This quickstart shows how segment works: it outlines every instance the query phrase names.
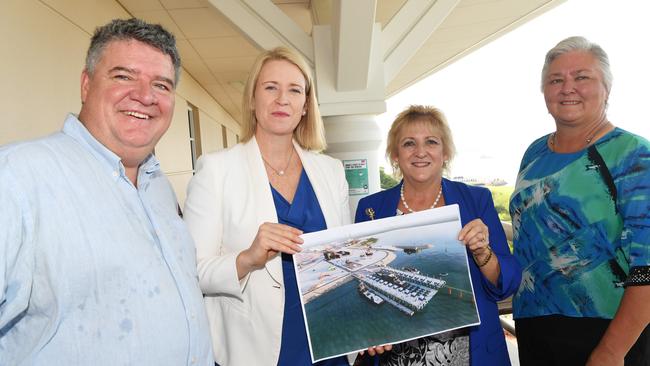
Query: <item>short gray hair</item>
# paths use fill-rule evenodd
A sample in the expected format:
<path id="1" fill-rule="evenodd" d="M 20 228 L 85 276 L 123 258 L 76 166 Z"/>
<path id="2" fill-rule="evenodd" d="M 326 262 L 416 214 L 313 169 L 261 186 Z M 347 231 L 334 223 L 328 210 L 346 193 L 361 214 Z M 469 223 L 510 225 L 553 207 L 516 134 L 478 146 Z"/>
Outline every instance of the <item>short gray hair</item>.
<path id="1" fill-rule="evenodd" d="M 544 65 L 542 70 L 541 81 L 541 88 L 543 92 L 545 82 L 550 64 L 558 57 L 569 52 L 578 51 L 588 52 L 594 56 L 598 61 L 603 78 L 603 83 L 608 95 L 611 90 L 613 80 L 613 76 L 611 72 L 609 59 L 607 54 L 598 44 L 591 42 L 585 38 L 580 36 L 573 36 L 560 41 L 557 45 L 547 52 Z"/>
<path id="2" fill-rule="evenodd" d="M 151 24 L 136 18 L 128 19 L 115 19 L 103 26 L 97 28 L 92 36 L 91 41 L 87 54 L 85 67 L 87 72 L 92 75 L 98 62 L 101 57 L 104 50 L 109 43 L 113 41 L 122 41 L 135 40 L 144 43 L 157 49 L 164 54 L 169 55 L 173 64 L 175 72 L 175 85 L 178 82 L 180 73 L 181 60 L 177 49 L 174 35 L 158 24 Z"/>

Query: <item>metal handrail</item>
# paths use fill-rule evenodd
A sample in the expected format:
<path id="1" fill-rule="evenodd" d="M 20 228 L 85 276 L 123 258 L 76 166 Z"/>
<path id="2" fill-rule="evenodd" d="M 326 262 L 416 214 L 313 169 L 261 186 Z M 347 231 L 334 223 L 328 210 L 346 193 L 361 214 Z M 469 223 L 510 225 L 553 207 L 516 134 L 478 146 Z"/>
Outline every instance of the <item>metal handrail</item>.
<path id="1" fill-rule="evenodd" d="M 511 222 L 503 221 L 501 221 L 501 224 L 503 228 L 506 235 L 506 239 L 509 241 L 512 241 L 513 239 L 513 231 Z"/>
<path id="2" fill-rule="evenodd" d="M 502 317 L 499 317 L 500 323 L 503 329 L 510 333 L 511 334 L 515 337 L 516 337 L 516 332 L 514 320 L 506 319 Z"/>
<path id="3" fill-rule="evenodd" d="M 506 314 L 512 314 L 512 296 L 497 303 L 499 310 L 499 315 Z M 516 337 L 516 331 L 514 321 L 509 319 L 504 319 L 503 317 L 499 317 L 502 328 L 504 329 Z M 507 240 L 511 242 L 513 239 L 513 233 L 512 224 L 509 222 L 501 221 Z"/>

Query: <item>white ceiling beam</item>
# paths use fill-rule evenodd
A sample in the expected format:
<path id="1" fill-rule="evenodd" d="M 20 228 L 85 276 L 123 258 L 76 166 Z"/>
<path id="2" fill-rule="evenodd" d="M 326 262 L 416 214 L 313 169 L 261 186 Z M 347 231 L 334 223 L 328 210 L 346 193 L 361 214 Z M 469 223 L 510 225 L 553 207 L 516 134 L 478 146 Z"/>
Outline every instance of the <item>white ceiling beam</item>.
<path id="1" fill-rule="evenodd" d="M 376 0 L 334 0 L 332 4 L 332 42 L 334 54 L 334 60 L 336 67 L 336 88 L 341 91 L 362 90 L 367 89 L 371 62 L 371 48 L 374 42 L 372 42 L 375 19 Z"/>
<path id="2" fill-rule="evenodd" d="M 260 48 L 268 50 L 278 46 L 289 46 L 299 51 L 312 67 L 314 63 L 314 50 L 312 40 L 296 23 L 269 0 L 207 0 L 211 4 L 232 22 L 245 35 Z"/>
<path id="3" fill-rule="evenodd" d="M 418 1 L 407 1 L 391 19 L 389 23 L 384 28 L 382 32 L 382 44 L 384 59 L 386 59 L 394 49 L 398 46 L 400 42 L 408 33 L 412 29 L 414 22 L 420 18 L 424 12 L 430 8 L 434 4 L 436 0 L 422 0 Z"/>
<path id="4" fill-rule="evenodd" d="M 427 40 L 460 2 L 460 0 L 437 0 L 433 1 L 409 0 L 400 10 L 382 32 L 383 45 L 385 83 L 390 83 L 404 66 L 417 52 Z"/>
<path id="5" fill-rule="evenodd" d="M 332 29 L 331 25 L 315 25 L 312 32 L 315 46 L 315 72 L 320 111 L 322 116 L 360 114 L 366 114 L 373 113 L 380 114 L 386 111 L 385 96 L 385 87 L 380 44 L 379 39 L 381 35 L 381 26 L 378 22 L 373 25 L 373 33 L 370 60 L 368 85 L 361 89 L 345 91 L 339 90 L 336 86 L 336 66 L 333 55 L 334 55 Z"/>

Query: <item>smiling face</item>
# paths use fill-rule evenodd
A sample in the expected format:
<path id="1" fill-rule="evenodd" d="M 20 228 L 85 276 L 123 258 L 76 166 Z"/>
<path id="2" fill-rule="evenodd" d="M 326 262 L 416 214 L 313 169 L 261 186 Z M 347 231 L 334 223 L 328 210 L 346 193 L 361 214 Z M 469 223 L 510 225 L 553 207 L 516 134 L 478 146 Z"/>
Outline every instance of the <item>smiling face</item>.
<path id="1" fill-rule="evenodd" d="M 82 72 L 81 86 L 82 108 L 79 114 L 79 119 L 97 140 L 121 158 L 125 167 L 136 167 L 152 152 L 154 147 L 171 123 L 174 105 L 174 69 L 170 56 L 144 43 L 135 40 L 111 41 L 105 48 L 91 76 L 87 71 Z"/>
<path id="2" fill-rule="evenodd" d="M 429 183 L 441 180 L 444 162 L 448 158 L 444 153 L 442 135 L 438 129 L 432 126 L 428 120 L 417 120 L 403 126 L 398 135 L 397 144 L 397 150 L 393 159 L 396 159 L 399 167 L 405 179 L 414 181 L 420 183 Z"/>
<path id="3" fill-rule="evenodd" d="M 548 111 L 554 118 L 558 124 L 581 126 L 588 126 L 605 118 L 608 93 L 603 83 L 602 73 L 597 59 L 589 52 L 573 51 L 558 56 L 549 66 L 548 72 L 544 82 L 544 95 Z"/>
<path id="4" fill-rule="evenodd" d="M 306 95 L 305 91 L 306 83 L 304 76 L 297 66 L 285 60 L 269 60 L 261 68 L 254 92 L 254 110 L 257 122 L 255 134 L 258 139 L 264 136 L 283 136 L 292 135 L 306 111 Z"/>

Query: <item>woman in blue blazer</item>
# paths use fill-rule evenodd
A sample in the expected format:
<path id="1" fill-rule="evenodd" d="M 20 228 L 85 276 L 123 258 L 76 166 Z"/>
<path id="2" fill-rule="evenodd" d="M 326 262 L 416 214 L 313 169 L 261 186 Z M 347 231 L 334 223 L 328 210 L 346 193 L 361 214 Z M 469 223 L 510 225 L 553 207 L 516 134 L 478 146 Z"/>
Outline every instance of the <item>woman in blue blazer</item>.
<path id="1" fill-rule="evenodd" d="M 359 222 L 393 216 L 458 203 L 463 227 L 459 234 L 459 240 L 466 245 L 468 253 L 473 260 L 469 261 L 470 272 L 481 322 L 480 325 L 423 338 L 393 346 L 392 351 L 376 357 L 367 356 L 364 360 L 366 365 L 462 365 L 501 366 L 510 364 L 504 336 L 499 320 L 496 302 L 509 296 L 517 290 L 521 279 L 521 268 L 510 251 L 489 190 L 485 188 L 470 186 L 442 178 L 443 170 L 447 168 L 454 153 L 454 147 L 450 131 L 444 116 L 438 109 L 424 106 L 411 106 L 395 119 L 388 136 L 387 155 L 395 171 L 401 172 L 403 179 L 396 187 L 363 198 L 357 207 L 355 221 Z"/>

